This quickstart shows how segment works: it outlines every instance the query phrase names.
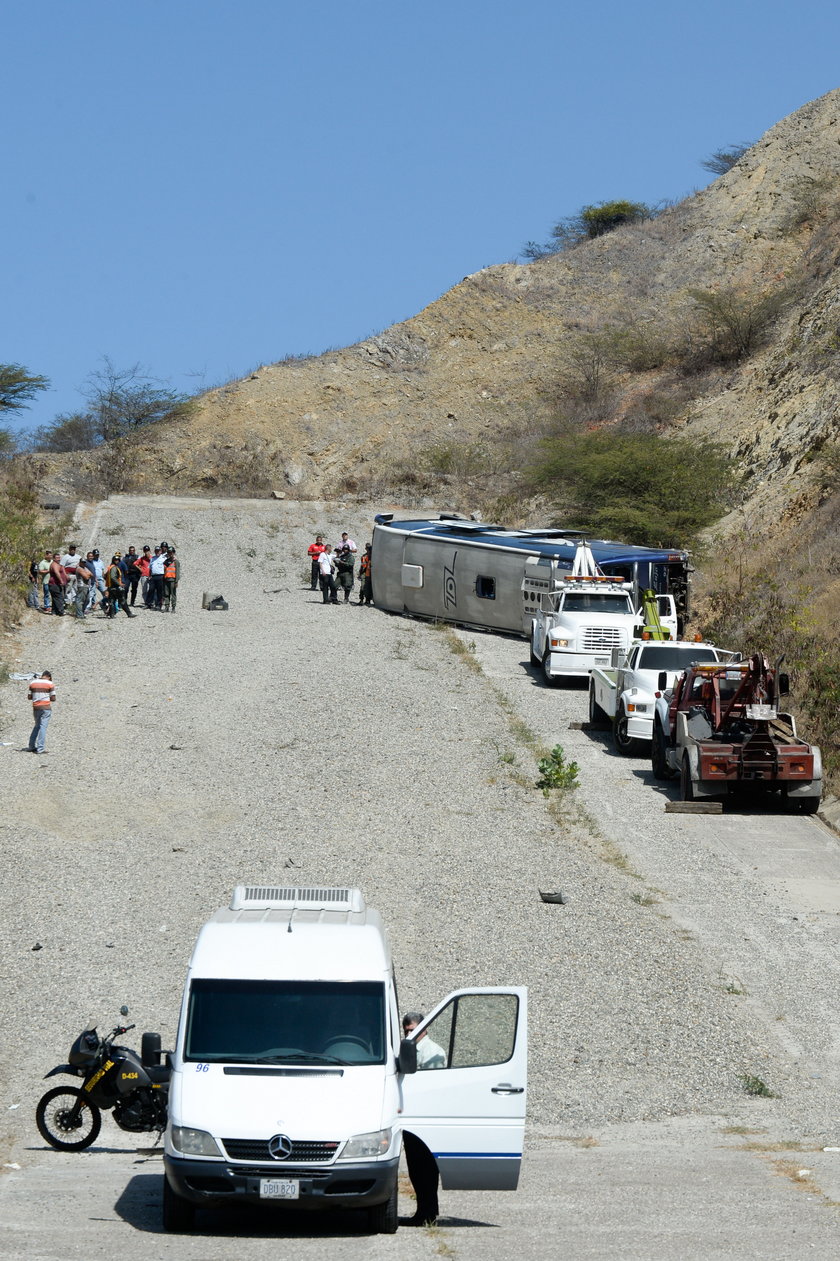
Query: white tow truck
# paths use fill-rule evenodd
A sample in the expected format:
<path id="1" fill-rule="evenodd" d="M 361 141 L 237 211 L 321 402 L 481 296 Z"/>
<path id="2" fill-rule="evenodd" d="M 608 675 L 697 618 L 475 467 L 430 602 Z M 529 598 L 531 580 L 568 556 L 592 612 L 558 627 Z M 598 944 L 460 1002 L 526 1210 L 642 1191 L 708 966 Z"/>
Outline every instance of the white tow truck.
<path id="1" fill-rule="evenodd" d="M 610 667 L 606 668 L 595 667 L 590 674 L 589 695 L 589 720 L 592 727 L 612 726 L 615 747 L 621 754 L 635 753 L 638 742 L 652 740 L 653 720 L 661 673 L 667 673 L 667 687 L 673 687 L 678 676 L 694 662 L 725 662 L 734 660 L 737 654 L 701 641 L 693 641 L 640 639 L 632 641 L 629 650 L 617 649 L 613 651 Z"/>
<path id="2" fill-rule="evenodd" d="M 546 683 L 552 685 L 563 677 L 586 677 L 595 667 L 610 667 L 613 651 L 627 652 L 646 620 L 644 611 L 634 609 L 632 584 L 602 575 L 586 543 L 579 543 L 571 573 L 546 579 L 542 574 L 526 572 L 521 589 L 538 594 L 539 606 L 531 624 L 530 657 L 532 665 L 542 668 Z M 659 624 L 671 635 L 677 634 L 677 614 L 674 598 L 668 594 L 655 596 Z"/>

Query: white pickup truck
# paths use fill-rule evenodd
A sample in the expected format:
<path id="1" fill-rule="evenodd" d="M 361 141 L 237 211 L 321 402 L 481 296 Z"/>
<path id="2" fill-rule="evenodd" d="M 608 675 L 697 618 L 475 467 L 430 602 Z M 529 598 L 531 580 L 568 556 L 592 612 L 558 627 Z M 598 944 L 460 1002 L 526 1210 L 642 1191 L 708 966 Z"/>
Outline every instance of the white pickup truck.
<path id="1" fill-rule="evenodd" d="M 546 682 L 550 685 L 562 677 L 584 677 L 597 666 L 610 666 L 613 652 L 617 650 L 624 656 L 644 622 L 644 612 L 633 607 L 632 584 L 600 577 L 575 576 L 560 579 L 555 590 L 543 591 L 540 596 L 540 606 L 532 621 L 530 655 L 532 665 L 542 668 Z M 676 635 L 677 618 L 674 600 L 671 595 L 659 595 L 657 600 L 662 627 Z M 523 589 L 533 580 L 526 576 Z"/>
<path id="2" fill-rule="evenodd" d="M 611 722 L 616 750 L 624 754 L 634 753 L 638 741 L 651 741 L 659 676 L 664 670 L 668 676 L 667 686 L 672 687 L 680 673 L 694 662 L 726 662 L 734 659 L 736 654 L 704 642 L 635 640 L 627 650 L 617 649 L 613 652 L 610 668 L 594 668 L 590 674 L 589 695 L 589 717 L 591 726 L 598 727 Z"/>

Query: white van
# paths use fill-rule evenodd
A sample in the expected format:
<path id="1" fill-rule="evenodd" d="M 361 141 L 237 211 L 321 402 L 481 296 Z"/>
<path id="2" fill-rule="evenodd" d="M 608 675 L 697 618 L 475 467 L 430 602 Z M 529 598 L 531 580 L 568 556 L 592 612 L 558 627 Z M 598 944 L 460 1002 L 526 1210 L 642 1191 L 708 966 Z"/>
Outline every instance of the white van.
<path id="1" fill-rule="evenodd" d="M 522 1152 L 526 1098 L 527 1032 L 526 990 L 520 986 L 458 990 L 442 1001 L 408 1039 L 403 1039 L 391 955 L 381 918 L 355 889 L 236 886 L 228 909 L 220 909 L 200 931 L 188 970 L 170 1082 L 169 1119 L 165 1137 L 164 1227 L 174 1232 L 191 1229 L 196 1207 L 259 1202 L 298 1209 L 365 1208 L 373 1231 L 391 1233 L 397 1229 L 397 1175 L 403 1130 L 413 1132 L 435 1155 L 444 1188 L 514 1190 L 517 1185 Z M 418 1071 L 417 1041 L 425 1031 L 443 1051 Z"/>

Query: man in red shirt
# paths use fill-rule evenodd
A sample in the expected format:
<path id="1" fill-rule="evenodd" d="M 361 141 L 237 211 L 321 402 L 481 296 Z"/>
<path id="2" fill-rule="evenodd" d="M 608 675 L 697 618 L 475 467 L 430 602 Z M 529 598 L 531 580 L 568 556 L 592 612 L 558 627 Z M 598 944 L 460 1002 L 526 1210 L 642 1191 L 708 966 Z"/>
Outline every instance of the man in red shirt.
<path id="1" fill-rule="evenodd" d="M 324 551 L 328 550 L 323 543 L 323 536 L 317 535 L 314 543 L 309 546 L 308 552 L 311 562 L 311 590 L 314 591 L 318 589 L 320 573 L 319 569 L 318 558 Z"/>
<path id="2" fill-rule="evenodd" d="M 68 582 L 68 576 L 60 560 L 60 553 L 55 552 L 50 566 L 48 587 L 51 599 L 53 614 L 63 617 L 65 609 L 65 594 Z"/>
<path id="3" fill-rule="evenodd" d="M 45 753 L 45 734 L 50 719 L 52 705 L 56 699 L 55 690 L 50 672 L 45 670 L 40 677 L 32 679 L 29 689 L 28 698 L 33 703 L 33 715 L 35 724 L 29 739 L 29 751 L 41 755 Z"/>

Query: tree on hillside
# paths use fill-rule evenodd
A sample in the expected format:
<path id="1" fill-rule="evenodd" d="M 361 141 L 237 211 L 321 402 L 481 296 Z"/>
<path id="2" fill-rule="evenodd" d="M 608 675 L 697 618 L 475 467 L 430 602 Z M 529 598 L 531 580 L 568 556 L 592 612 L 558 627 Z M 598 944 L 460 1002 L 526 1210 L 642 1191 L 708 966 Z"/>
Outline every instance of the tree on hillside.
<path id="1" fill-rule="evenodd" d="M 43 376 L 32 374 L 20 364 L 0 364 L 0 411 L 14 411 L 23 407 L 41 390 L 46 389 L 49 385 L 48 379 Z"/>
<path id="2" fill-rule="evenodd" d="M 709 157 L 701 161 L 701 166 L 706 170 L 717 176 L 727 173 L 751 147 L 751 143 L 740 142 L 742 143 L 731 144 L 728 148 L 713 152 Z"/>
<path id="3" fill-rule="evenodd" d="M 543 443 L 541 457 L 529 473 L 534 486 L 571 510 L 582 527 L 601 537 L 613 537 L 648 546 L 690 545 L 700 531 L 726 512 L 732 481 L 730 457 L 716 444 L 685 439 L 663 439 L 653 434 L 570 430 Z"/>
<path id="4" fill-rule="evenodd" d="M 12 412 L 22 409 L 41 390 L 48 388 L 49 382 L 46 377 L 30 373 L 23 365 L 13 364 L 0 364 L 0 412 Z M 4 426 L 0 431 L 0 459 L 16 453 L 19 448 L 17 435 Z"/>
<path id="5" fill-rule="evenodd" d="M 627 224 L 637 223 L 656 217 L 658 210 L 648 205 L 626 200 L 615 200 L 584 206 L 576 214 L 556 222 L 551 231 L 551 240 L 543 246 L 530 240 L 524 247 L 522 253 L 524 257 L 532 260 L 564 250 L 589 239 L 594 239 Z"/>
<path id="6" fill-rule="evenodd" d="M 68 451 L 89 449 L 102 443 L 132 436 L 148 425 L 186 418 L 194 406 L 194 400 L 183 394 L 164 388 L 161 382 L 146 375 L 138 364 L 123 370 L 117 369 L 108 357 L 104 357 L 102 368 L 91 373 L 82 392 L 88 407 L 83 411 L 57 417 L 50 425 L 40 427 L 33 435 L 33 446 L 36 451 Z"/>

